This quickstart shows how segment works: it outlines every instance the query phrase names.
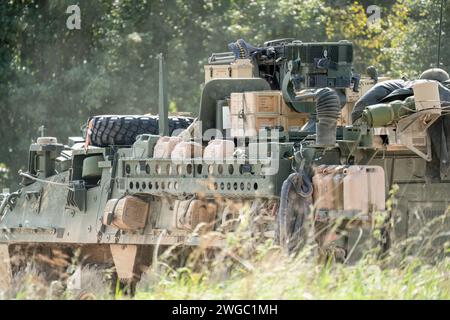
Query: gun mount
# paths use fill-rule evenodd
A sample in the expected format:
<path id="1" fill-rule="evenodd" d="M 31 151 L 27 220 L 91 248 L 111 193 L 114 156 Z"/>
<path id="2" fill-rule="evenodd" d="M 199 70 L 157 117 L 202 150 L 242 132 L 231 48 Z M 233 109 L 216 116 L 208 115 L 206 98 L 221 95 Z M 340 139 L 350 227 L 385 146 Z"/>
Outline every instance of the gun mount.
<path id="1" fill-rule="evenodd" d="M 263 47 L 254 47 L 241 40 L 228 46 L 235 51 L 211 55 L 209 59 L 209 64 L 230 63 L 238 59 L 251 59 L 255 67 L 255 77 L 266 79 L 272 90 L 281 90 L 285 101 L 292 108 L 298 112 L 315 113 L 315 104 L 310 98 L 314 97 L 313 93 L 318 89 L 329 87 L 335 89 L 339 92 L 342 104 L 346 103 L 345 94 L 342 90 L 352 87 L 353 91 L 358 92 L 360 75 L 353 74 L 352 66 L 353 62 L 353 44 L 344 40 L 338 42 L 318 43 L 306 43 L 293 39 L 283 39 L 266 42 Z"/>

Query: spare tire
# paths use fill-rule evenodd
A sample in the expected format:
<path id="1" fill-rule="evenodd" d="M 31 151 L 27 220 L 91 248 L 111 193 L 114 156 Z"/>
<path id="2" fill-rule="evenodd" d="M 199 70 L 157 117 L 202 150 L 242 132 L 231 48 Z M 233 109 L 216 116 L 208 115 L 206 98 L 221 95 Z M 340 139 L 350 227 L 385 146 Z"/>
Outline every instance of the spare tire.
<path id="1" fill-rule="evenodd" d="M 89 125 L 90 129 L 89 136 L 90 144 L 99 147 L 103 147 L 111 145 L 126 146 L 132 145 L 135 141 L 137 136 L 143 134 L 153 134 L 157 135 L 159 132 L 159 116 L 142 116 L 109 115 L 105 116 L 96 116 L 89 119 Z M 193 122 L 193 118 L 187 117 L 169 117 L 169 135 L 172 135 L 173 132 L 178 129 L 185 129 Z"/>

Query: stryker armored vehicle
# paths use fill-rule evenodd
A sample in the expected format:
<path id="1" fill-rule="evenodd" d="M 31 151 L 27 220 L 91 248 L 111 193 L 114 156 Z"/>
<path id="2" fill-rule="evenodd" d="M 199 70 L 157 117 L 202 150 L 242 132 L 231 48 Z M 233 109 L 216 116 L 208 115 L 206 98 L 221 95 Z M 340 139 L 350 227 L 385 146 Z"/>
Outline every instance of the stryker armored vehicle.
<path id="1" fill-rule="evenodd" d="M 47 256 L 50 262 L 58 253 L 69 259 L 77 248 L 82 263 L 114 264 L 118 277 L 125 280 L 135 279 L 149 266 L 159 247 L 174 245 L 224 247 L 226 232 L 234 232 L 243 214 L 251 218 L 251 231 L 255 237 L 271 238 L 292 253 L 311 232 L 320 249 L 335 248 L 345 262 L 357 259 L 362 249 L 373 244 L 373 229 L 380 228 L 380 234 L 374 241 L 387 251 L 391 239 L 404 239 L 418 234 L 419 227 L 435 216 L 444 215 L 450 198 L 450 183 L 445 168 L 446 130 L 442 122 L 446 115 L 445 85 L 433 80 L 423 80 L 392 94 L 391 98 L 364 106 L 358 119 L 350 118 L 355 103 L 373 95 L 376 87 L 384 81 L 372 66 L 365 78 L 353 73 L 353 45 L 347 41 L 328 43 L 304 43 L 292 38 L 266 42 L 262 47 L 253 47 L 241 40 L 229 45 L 230 52 L 212 54 L 205 68 L 207 80 L 202 89 L 200 108 L 196 118 L 168 117 L 164 59 L 160 56 L 160 85 L 159 116 L 95 116 L 89 119 L 84 137 L 69 138 L 67 146 L 50 137 L 39 137 L 30 147 L 27 172 L 21 172 L 21 188 L 15 192 L 2 194 L 0 213 L 0 270 L 4 287 L 31 253 Z M 285 125 L 287 121 L 302 116 L 308 122 L 300 127 Z M 439 142 L 429 134 L 430 128 L 438 126 Z M 54 263 L 51 270 L 58 271 L 67 266 Z M 430 166 L 437 160 L 437 169 Z"/>

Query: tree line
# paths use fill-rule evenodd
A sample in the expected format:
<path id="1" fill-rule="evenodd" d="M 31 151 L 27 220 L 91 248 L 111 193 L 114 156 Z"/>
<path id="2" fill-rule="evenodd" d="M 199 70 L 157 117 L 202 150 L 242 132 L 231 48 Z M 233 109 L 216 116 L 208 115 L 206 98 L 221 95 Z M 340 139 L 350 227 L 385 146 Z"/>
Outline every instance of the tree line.
<path id="1" fill-rule="evenodd" d="M 56 136 L 64 144 L 69 136 L 80 135 L 80 127 L 90 116 L 100 114 L 134 114 L 157 113 L 158 89 L 158 70 L 157 55 L 162 52 L 168 60 L 169 99 L 171 111 L 197 112 L 203 78 L 203 66 L 211 52 L 227 52 L 227 44 L 241 38 L 255 45 L 260 45 L 267 40 L 290 37 L 305 41 L 329 41 L 347 39 L 355 44 L 355 70 L 363 74 L 367 66 L 375 65 L 382 74 L 392 77 L 414 77 L 428 67 L 436 66 L 440 10 L 440 0 L 365 0 L 357 1 L 335 0 L 183 0 L 100 0 L 96 1 L 50 0 L 11 0 L 0 2 L 0 187 L 17 187 L 17 170 L 25 168 L 30 141 L 39 135 L 38 128 L 44 124 L 47 135 Z M 76 4 L 80 9 L 81 29 L 67 29 L 67 7 Z M 450 25 L 446 18 L 450 13 L 450 2 L 444 9 L 442 52 L 448 52 Z M 379 7 L 379 17 L 374 24 L 369 6 Z M 441 62 L 443 68 L 448 69 L 450 58 L 443 53 Z"/>

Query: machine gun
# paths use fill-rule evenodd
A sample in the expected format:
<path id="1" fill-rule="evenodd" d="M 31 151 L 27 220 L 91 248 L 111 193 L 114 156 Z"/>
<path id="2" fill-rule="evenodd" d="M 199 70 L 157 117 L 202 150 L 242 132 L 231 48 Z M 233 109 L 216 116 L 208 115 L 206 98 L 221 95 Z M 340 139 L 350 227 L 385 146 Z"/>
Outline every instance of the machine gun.
<path id="1" fill-rule="evenodd" d="M 345 40 L 333 42 L 305 43 L 296 39 L 289 38 L 265 42 L 262 47 L 254 47 L 241 39 L 234 43 L 229 44 L 230 52 L 218 53 L 213 53 L 208 60 L 209 65 L 205 70 L 211 70 L 215 67 L 237 64 L 247 59 L 253 67 L 253 85 L 245 86 L 246 90 L 276 90 L 281 92 L 284 100 L 288 107 L 296 112 L 309 114 L 309 122 L 300 133 L 290 133 L 290 140 L 302 140 L 307 134 L 316 133 L 316 127 L 322 127 L 324 139 L 319 139 L 321 143 L 333 145 L 334 141 L 336 122 L 340 117 L 341 111 L 347 104 L 355 102 L 360 95 L 360 75 L 353 73 L 353 46 L 351 42 Z M 230 82 L 222 78 L 221 74 L 225 74 L 232 78 L 241 78 L 232 73 L 232 66 L 229 73 L 222 72 L 214 84 L 207 83 L 204 92 L 205 99 L 210 96 L 209 92 L 216 93 L 220 91 L 222 96 L 215 100 L 223 99 L 231 92 L 244 92 L 240 89 L 244 82 L 249 85 L 251 79 L 236 79 Z M 220 123 L 220 117 L 214 117 L 212 110 L 216 109 L 216 101 L 210 100 L 208 106 L 202 104 L 200 119 L 206 124 L 206 129 L 214 127 L 213 122 Z M 318 121 L 318 106 L 322 106 L 320 113 L 322 120 L 322 125 L 316 125 Z M 372 77 L 370 82 L 373 86 L 379 77 Z M 240 84 L 232 87 L 234 91 L 224 89 L 232 84 Z M 216 111 L 216 116 L 222 113 Z M 333 100 L 330 106 L 329 99 Z M 324 104 L 324 99 L 329 101 Z"/>

